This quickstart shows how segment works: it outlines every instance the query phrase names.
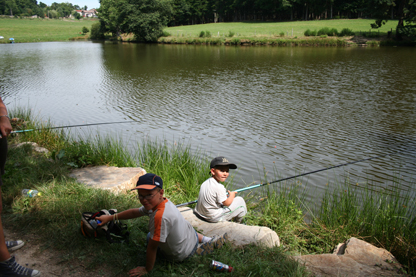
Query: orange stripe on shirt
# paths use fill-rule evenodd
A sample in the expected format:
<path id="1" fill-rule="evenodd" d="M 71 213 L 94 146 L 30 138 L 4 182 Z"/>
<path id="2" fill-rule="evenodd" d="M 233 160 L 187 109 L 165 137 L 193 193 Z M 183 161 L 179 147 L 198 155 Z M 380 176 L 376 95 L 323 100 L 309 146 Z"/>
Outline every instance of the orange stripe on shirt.
<path id="1" fill-rule="evenodd" d="M 168 199 L 166 199 L 156 207 L 157 211 L 155 215 L 154 220 L 155 229 L 154 234 L 152 239 L 156 241 L 160 241 L 161 231 L 162 220 L 165 209 L 165 204 L 167 203 Z"/>

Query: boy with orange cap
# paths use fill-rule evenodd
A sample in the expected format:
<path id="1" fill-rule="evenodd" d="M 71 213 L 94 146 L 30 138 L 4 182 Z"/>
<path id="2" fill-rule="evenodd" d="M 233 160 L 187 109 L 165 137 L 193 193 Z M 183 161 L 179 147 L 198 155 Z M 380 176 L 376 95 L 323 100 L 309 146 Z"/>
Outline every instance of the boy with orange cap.
<path id="1" fill-rule="evenodd" d="M 141 276 L 146 274 L 153 269 L 156 259 L 156 255 L 159 250 L 166 259 L 174 261 L 182 261 L 192 256 L 196 253 L 200 255 L 204 255 L 212 252 L 214 247 L 219 248 L 223 245 L 227 238 L 226 234 L 220 237 L 209 238 L 197 233 L 189 222 L 185 220 L 180 212 L 173 203 L 163 196 L 163 182 L 160 176 L 150 173 L 140 176 L 136 186 L 133 190 L 137 190 L 139 199 L 142 206 L 124 211 L 114 215 L 104 215 L 96 219 L 101 221 L 100 226 L 112 220 L 119 220 L 136 218 L 147 215 L 150 219 L 149 224 L 148 242 L 146 252 L 146 265 L 135 268 L 129 271 L 130 276 Z M 199 243 L 204 243 L 198 247 Z"/>

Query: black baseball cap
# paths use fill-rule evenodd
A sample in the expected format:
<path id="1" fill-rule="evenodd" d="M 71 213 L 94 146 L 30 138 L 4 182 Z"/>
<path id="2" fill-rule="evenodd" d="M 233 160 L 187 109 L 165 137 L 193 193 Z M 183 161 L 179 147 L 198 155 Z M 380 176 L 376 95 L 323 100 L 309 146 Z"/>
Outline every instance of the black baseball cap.
<path id="1" fill-rule="evenodd" d="M 143 189 L 146 190 L 152 190 L 156 188 L 158 188 L 162 189 L 163 187 L 163 183 L 162 178 L 152 173 L 147 173 L 141 176 L 140 176 L 138 180 L 135 188 L 131 190 Z"/>
<path id="2" fill-rule="evenodd" d="M 220 156 L 213 159 L 210 164 L 210 168 L 215 168 L 217 166 L 224 165 L 228 165 L 230 169 L 237 169 L 237 166 L 234 164 L 229 162 L 225 157 L 221 156 Z"/>

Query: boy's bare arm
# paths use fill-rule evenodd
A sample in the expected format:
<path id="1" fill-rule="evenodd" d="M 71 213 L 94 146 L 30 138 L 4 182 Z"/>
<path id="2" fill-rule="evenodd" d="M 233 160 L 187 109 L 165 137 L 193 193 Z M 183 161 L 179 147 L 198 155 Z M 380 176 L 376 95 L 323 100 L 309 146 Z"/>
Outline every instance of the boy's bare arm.
<path id="1" fill-rule="evenodd" d="M 229 194 L 228 198 L 222 203 L 224 206 L 230 206 L 232 203 L 237 193 L 236 191 L 231 192 L 231 191 L 228 190 L 228 194 Z"/>
<path id="2" fill-rule="evenodd" d="M 149 239 L 149 240 L 146 252 L 146 265 L 145 267 L 141 266 L 135 268 L 129 271 L 129 275 L 130 277 L 137 276 L 142 276 L 150 272 L 153 268 L 156 260 L 156 256 L 159 242 Z"/>
<path id="3" fill-rule="evenodd" d="M 101 223 L 97 225 L 100 226 L 106 223 L 115 219 L 123 220 L 127 219 L 131 219 L 143 216 L 143 215 L 139 210 L 139 208 L 133 208 L 135 209 L 130 209 L 119 213 L 118 212 L 116 216 L 112 215 L 103 215 L 99 217 L 96 218 L 96 219 L 101 221 Z"/>
<path id="4" fill-rule="evenodd" d="M 149 239 L 149 242 L 147 247 L 146 258 L 146 268 L 147 272 L 150 272 L 153 268 L 156 260 L 156 256 L 159 243 L 158 241 L 155 241 L 151 239 Z"/>
<path id="5" fill-rule="evenodd" d="M 6 136 L 12 131 L 12 127 L 10 123 L 9 119 L 7 116 L 7 109 L 0 96 L 0 137 Z"/>

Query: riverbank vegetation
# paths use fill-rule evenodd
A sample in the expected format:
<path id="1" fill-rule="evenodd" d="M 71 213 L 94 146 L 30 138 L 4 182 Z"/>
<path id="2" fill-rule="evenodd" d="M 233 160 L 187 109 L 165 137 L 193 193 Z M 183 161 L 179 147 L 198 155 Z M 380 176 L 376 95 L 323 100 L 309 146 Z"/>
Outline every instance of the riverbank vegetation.
<path id="1" fill-rule="evenodd" d="M 7 225 L 23 231 L 35 234 L 49 247 L 64 251 L 63 262 L 73 262 L 82 263 L 92 270 L 98 270 L 101 265 L 115 276 L 125 275 L 128 270 L 145 262 L 144 244 L 147 232 L 147 219 L 143 218 L 127 221 L 131 240 L 130 244 L 108 244 L 105 239 L 87 239 L 82 236 L 79 223 L 82 212 L 99 210 L 103 208 L 116 208 L 120 211 L 140 205 L 134 193 L 115 195 L 108 191 L 86 187 L 67 176 L 72 168 L 99 165 L 139 167 L 162 176 L 167 197 L 176 205 L 197 199 L 199 186 L 208 176 L 209 159 L 203 152 L 191 151 L 189 145 L 169 142 L 165 140 L 151 140 L 139 142 L 134 153 L 127 152 L 121 140 L 92 134 L 87 137 L 44 128 L 53 124 L 36 122 L 27 110 L 9 111 L 13 117 L 24 118 L 28 125 L 13 125 L 15 129 L 42 129 L 38 131 L 26 132 L 9 138 L 10 147 L 3 181 L 4 211 L 3 218 Z M 235 266 L 235 276 L 303 276 L 307 274 L 304 268 L 292 259 L 290 255 L 330 253 L 335 246 L 353 236 L 362 239 L 391 252 L 410 274 L 415 274 L 416 237 L 416 210 L 414 189 L 400 187 L 399 179 L 389 181 L 382 190 L 375 190 L 370 183 L 358 184 L 348 179 L 340 180 L 338 184 L 327 184 L 327 189 L 319 204 L 308 202 L 307 196 L 314 192 L 305 189 L 307 180 L 297 179 L 267 186 L 251 191 L 244 196 L 248 204 L 249 211 L 244 224 L 267 226 L 278 233 L 282 246 L 270 249 L 254 246 L 235 248 L 230 244 L 211 255 L 202 257 L 196 256 L 183 263 L 158 262 L 150 276 L 171 275 L 190 275 L 201 276 L 210 273 L 209 262 L 213 259 Z M 30 144 L 15 148 L 14 144 L 26 141 L 35 142 L 48 149 L 50 153 L 37 153 Z M 25 188 L 36 189 L 42 192 L 43 196 L 31 199 L 22 197 L 20 191 Z M 278 179 L 277 169 L 273 176 L 265 173 L 262 182 Z M 234 186 L 232 181 L 226 185 L 230 188 Z"/>
<path id="2" fill-rule="evenodd" d="M 197 44 L 220 45 L 263 45 L 286 46 L 342 46 L 364 44 L 377 46 L 389 43 L 397 43 L 387 39 L 388 32 L 392 31 L 397 22 L 393 20 L 388 22 L 376 31 L 369 29 L 372 20 L 366 19 L 341 19 L 337 20 L 285 22 L 248 22 L 204 24 L 163 28 L 164 35 L 158 39 L 158 43 L 175 44 Z M 14 43 L 27 42 L 57 41 L 78 40 L 86 39 L 99 32 L 100 24 L 97 19 L 68 20 L 52 19 L 30 19 L 8 18 L 2 17 L 0 21 L 2 27 L 1 34 L 5 39 L 0 39 L 0 43 L 10 43 L 9 38 L 14 38 Z M 337 30 L 341 35 L 346 25 L 350 26 L 348 36 L 338 36 L 318 35 L 318 31 L 324 29 Z M 135 41 L 134 35 L 121 35 L 122 41 Z M 84 32 L 87 28 L 91 32 Z M 315 36 L 312 32 L 317 31 Z"/>
<path id="3" fill-rule="evenodd" d="M 407 39 L 416 42 L 416 27 L 415 23 L 416 7 L 413 0 L 370 0 L 366 1 L 356 0 L 343 1 L 339 0 L 323 1 L 317 0 L 287 1 L 279 0 L 271 3 L 255 0 L 239 2 L 197 1 L 184 0 L 179 2 L 162 0 L 138 1 L 120 0 L 122 1 L 101 0 L 99 9 L 92 11 L 91 16 L 98 16 L 100 20 L 99 26 L 94 27 L 96 31 L 92 34 L 95 39 L 107 36 L 113 39 L 120 39 L 122 34 L 133 34 L 135 41 L 154 42 L 163 34 L 163 29 L 167 26 L 178 26 L 215 23 L 250 22 L 293 22 L 302 21 L 306 22 L 344 19 L 371 18 L 372 22 L 367 27 L 376 30 L 383 27 L 387 22 L 394 20 L 398 23 L 394 26 L 396 40 Z M 86 15 L 87 6 L 81 7 L 67 2 L 59 4 L 55 2 L 48 6 L 42 2 L 38 3 L 25 0 L 23 1 L 0 1 L 0 14 L 11 17 L 62 18 L 72 18 L 79 19 Z M 336 28 L 336 26 L 325 26 L 331 28 Z M 343 28 L 351 28 L 351 26 L 343 26 Z"/>
<path id="4" fill-rule="evenodd" d="M 198 44 L 221 45 L 257 45 L 292 46 L 344 46 L 361 44 L 382 45 L 389 42 L 388 37 L 390 31 L 393 38 L 393 30 L 397 22 L 391 20 L 376 32 L 369 27 L 372 21 L 368 19 L 340 19 L 338 20 L 314 21 L 280 22 L 244 22 L 224 23 L 192 25 L 164 28 L 164 36 L 158 39 L 158 42 L 169 44 Z M 326 33 L 322 34 L 318 31 L 327 29 L 332 30 L 332 34 L 336 32 L 337 35 L 330 36 Z M 135 39 L 131 37 L 125 40 Z"/>

